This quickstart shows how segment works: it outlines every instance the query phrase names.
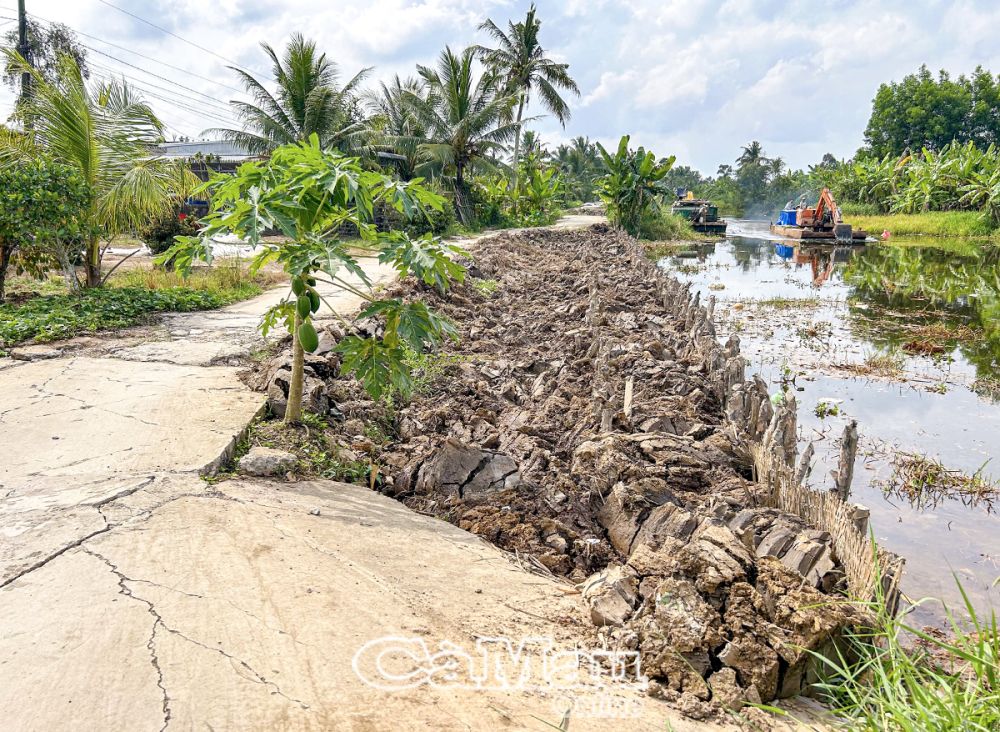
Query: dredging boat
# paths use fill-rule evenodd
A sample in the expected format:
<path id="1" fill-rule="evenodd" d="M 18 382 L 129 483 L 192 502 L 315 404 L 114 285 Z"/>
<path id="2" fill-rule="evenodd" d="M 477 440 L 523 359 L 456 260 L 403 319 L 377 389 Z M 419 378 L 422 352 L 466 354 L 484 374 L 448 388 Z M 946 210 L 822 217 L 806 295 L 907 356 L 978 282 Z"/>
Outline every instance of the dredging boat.
<path id="1" fill-rule="evenodd" d="M 675 190 L 676 198 L 671 207 L 671 213 L 687 219 L 696 232 L 715 234 L 725 234 L 727 227 L 727 221 L 718 218 L 718 207 L 709 200 L 694 198 L 693 193 L 681 188 Z"/>
<path id="2" fill-rule="evenodd" d="M 849 224 L 843 222 L 840 210 L 828 189 L 824 188 L 815 207 L 808 207 L 801 198 L 798 206 L 793 207 L 791 201 L 779 214 L 777 222 L 770 225 L 770 232 L 785 238 L 800 240 L 824 240 L 845 243 L 863 244 L 867 237 L 867 232 L 860 229 L 855 229 Z"/>

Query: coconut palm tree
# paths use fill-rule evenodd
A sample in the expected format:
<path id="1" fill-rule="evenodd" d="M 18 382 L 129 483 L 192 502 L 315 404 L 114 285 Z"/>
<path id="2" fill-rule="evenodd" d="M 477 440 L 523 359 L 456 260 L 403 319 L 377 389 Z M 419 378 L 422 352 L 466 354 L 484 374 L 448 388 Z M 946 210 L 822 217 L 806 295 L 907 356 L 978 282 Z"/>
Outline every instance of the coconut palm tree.
<path id="1" fill-rule="evenodd" d="M 89 89 L 75 60 L 66 54 L 61 57 L 54 80 L 47 80 L 14 51 L 5 50 L 8 64 L 32 75 L 32 95 L 25 108 L 33 124 L 28 134 L 34 144 L 57 162 L 73 167 L 80 172 L 90 192 L 86 229 L 89 233 L 85 245 L 86 282 L 91 288 L 102 284 L 100 242 L 138 229 L 167 206 L 173 194 L 176 172 L 171 164 L 150 154 L 150 149 L 164 139 L 162 125 L 151 109 L 124 80 L 109 80 Z M 8 136 L 0 136 L 0 164 L 15 162 L 32 154 L 30 148 Z"/>
<path id="2" fill-rule="evenodd" d="M 439 166 L 453 174 L 456 213 L 463 225 L 471 222 L 466 187 L 466 175 L 475 166 L 494 168 L 498 165 L 495 158 L 505 151 L 505 143 L 512 139 L 520 126 L 510 120 L 510 113 L 516 101 L 514 96 L 504 94 L 495 75 L 487 73 L 476 78 L 473 68 L 477 50 L 469 47 L 457 55 L 447 46 L 441 54 L 436 68 L 417 66 L 426 87 L 424 94 L 404 89 L 402 93 L 420 126 L 425 130 L 428 139 L 419 146 L 423 166 Z"/>
<path id="3" fill-rule="evenodd" d="M 736 162 L 741 169 L 752 166 L 763 165 L 766 159 L 764 153 L 763 147 L 759 141 L 754 140 L 742 147 L 741 153 Z"/>
<path id="4" fill-rule="evenodd" d="M 426 133 L 408 101 L 406 94 L 420 95 L 422 91 L 420 82 L 412 78 L 401 79 L 397 74 L 390 85 L 380 81 L 379 89 L 366 93 L 365 98 L 372 116 L 370 123 L 373 144 L 377 151 L 390 156 L 403 180 L 409 180 L 417 175 L 417 168 L 420 163 L 420 146 L 426 139 Z"/>
<path id="5" fill-rule="evenodd" d="M 555 62 L 546 56 L 546 52 L 539 42 L 540 21 L 536 16 L 536 8 L 532 3 L 523 22 L 508 22 L 508 33 L 501 30 L 490 18 L 480 25 L 480 30 L 486 31 L 498 44 L 497 48 L 475 47 L 486 64 L 501 77 L 506 88 L 506 93 L 516 95 L 517 109 L 514 120 L 518 125 L 515 134 L 512 169 L 516 172 L 519 163 L 523 115 L 533 93 L 537 92 L 543 107 L 553 114 L 564 127 L 570 116 L 569 107 L 558 91 L 561 89 L 579 96 L 580 92 L 576 82 L 568 75 L 568 64 Z"/>
<path id="6" fill-rule="evenodd" d="M 297 33 L 291 37 L 282 60 L 268 43 L 260 44 L 272 63 L 272 74 L 277 84 L 274 95 L 252 75 L 238 68 L 230 67 L 239 77 L 254 103 L 235 101 L 230 102 L 243 126 L 240 130 L 216 128 L 205 132 L 221 135 L 252 154 L 267 154 L 280 145 L 308 140 L 311 134 L 317 134 L 323 148 L 337 147 L 344 151 L 356 151 L 362 143 L 366 129 L 355 108 L 355 91 L 371 69 L 364 68 L 342 87 L 338 86 L 339 72 L 337 65 L 317 50 L 316 44 Z"/>

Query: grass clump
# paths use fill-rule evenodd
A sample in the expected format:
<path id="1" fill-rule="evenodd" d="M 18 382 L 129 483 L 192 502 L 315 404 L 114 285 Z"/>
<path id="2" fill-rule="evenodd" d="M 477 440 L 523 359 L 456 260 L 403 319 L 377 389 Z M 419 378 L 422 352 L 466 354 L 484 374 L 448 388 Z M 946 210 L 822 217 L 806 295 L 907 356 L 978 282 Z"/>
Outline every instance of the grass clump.
<path id="1" fill-rule="evenodd" d="M 822 420 L 829 416 L 838 416 L 840 413 L 840 408 L 836 401 L 828 400 L 824 399 L 817 402 L 814 408 L 814 412 L 815 416 Z"/>
<path id="2" fill-rule="evenodd" d="M 669 209 L 655 210 L 651 209 L 643 214 L 640 222 L 638 238 L 653 241 L 690 240 L 696 240 L 702 237 L 694 231 L 688 220 L 680 216 L 670 213 Z"/>
<path id="3" fill-rule="evenodd" d="M 976 503 L 990 498 L 1000 493 L 1000 486 L 982 475 L 982 467 L 971 476 L 959 470 L 948 469 L 939 461 L 922 454 L 901 451 L 894 454 L 892 460 L 892 473 L 889 479 L 871 481 L 887 495 L 899 496 L 917 507 L 936 506 L 942 498 L 953 496 Z"/>
<path id="4" fill-rule="evenodd" d="M 404 361 L 411 371 L 414 386 L 413 394 L 428 394 L 432 392 L 436 383 L 446 374 L 449 369 L 466 361 L 466 357 L 459 354 L 455 354 L 438 351 L 427 351 L 419 353 L 407 347 Z"/>
<path id="5" fill-rule="evenodd" d="M 500 287 L 500 283 L 494 279 L 473 279 L 471 282 L 473 287 L 481 294 L 486 297 L 492 296 Z"/>
<path id="6" fill-rule="evenodd" d="M 934 211 L 914 214 L 865 215 L 845 213 L 845 219 L 856 229 L 863 229 L 876 238 L 884 231 L 889 231 L 893 237 L 898 236 L 969 237 L 988 238 L 994 231 L 985 216 L 979 212 L 971 211 Z"/>
<path id="7" fill-rule="evenodd" d="M 898 378 L 903 372 L 905 364 L 905 359 L 903 355 L 895 351 L 887 352 L 872 353 L 868 355 L 859 370 L 861 373 L 889 378 Z"/>
<path id="8" fill-rule="evenodd" d="M 751 301 L 752 304 L 758 307 L 776 310 L 784 310 L 814 308 L 819 306 L 819 298 L 796 298 L 774 297 L 772 298 Z"/>
<path id="9" fill-rule="evenodd" d="M 255 296 L 267 287 L 280 282 L 283 278 L 279 273 L 263 271 L 251 276 L 246 268 L 234 262 L 211 267 L 196 268 L 188 277 L 182 277 L 179 273 L 158 268 L 138 268 L 116 272 L 109 280 L 109 286 L 116 288 L 142 288 L 152 290 L 158 290 L 182 288 L 186 290 L 211 293 L 228 302 L 235 302 Z"/>
<path id="10" fill-rule="evenodd" d="M 994 610 L 989 618 L 979 617 L 968 596 L 959 583 L 969 620 L 961 622 L 945 607 L 950 629 L 948 634 L 929 632 L 910 627 L 888 611 L 881 597 L 868 608 L 875 618 L 870 628 L 850 631 L 830 656 L 814 654 L 826 678 L 815 687 L 823 701 L 853 729 L 901 731 L 946 730 L 1000 730 L 1000 635 Z"/>

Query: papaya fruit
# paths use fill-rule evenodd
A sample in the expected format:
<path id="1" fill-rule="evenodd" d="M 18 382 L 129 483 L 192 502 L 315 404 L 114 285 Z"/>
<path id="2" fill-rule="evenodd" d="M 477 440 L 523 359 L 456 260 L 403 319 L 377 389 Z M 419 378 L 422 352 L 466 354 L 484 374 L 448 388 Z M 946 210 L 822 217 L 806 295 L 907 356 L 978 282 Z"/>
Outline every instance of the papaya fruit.
<path id="1" fill-rule="evenodd" d="M 311 322 L 305 322 L 300 325 L 298 331 L 299 341 L 305 351 L 311 353 L 315 351 L 318 347 L 318 336 Z"/>

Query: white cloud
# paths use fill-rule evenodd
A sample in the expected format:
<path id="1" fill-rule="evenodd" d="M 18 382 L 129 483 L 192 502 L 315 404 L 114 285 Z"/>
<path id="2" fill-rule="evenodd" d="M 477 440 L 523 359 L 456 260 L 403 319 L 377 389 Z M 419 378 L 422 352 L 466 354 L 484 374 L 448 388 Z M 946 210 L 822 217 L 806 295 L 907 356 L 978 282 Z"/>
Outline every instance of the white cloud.
<path id="1" fill-rule="evenodd" d="M 860 144 L 876 86 L 916 70 L 921 63 L 968 73 L 979 63 L 1000 72 L 1000 46 L 994 38 L 1000 12 L 993 0 L 831 0 L 820 6 L 810 0 L 537 0 L 543 39 L 552 56 L 569 63 L 584 95 L 571 103 L 574 115 L 566 131 L 549 118 L 534 125 L 551 142 L 581 134 L 613 143 L 622 133 L 632 133 L 634 142 L 708 172 L 736 156 L 740 146 L 755 137 L 796 168 L 816 161 L 825 151 L 848 157 Z M 261 72 L 269 67 L 257 44 L 265 39 L 279 51 L 293 31 L 312 37 L 350 75 L 363 66 L 376 66 L 373 81 L 396 73 L 412 74 L 414 63 L 432 63 L 445 43 L 457 47 L 487 40 L 476 28 L 487 15 L 503 26 L 508 18 L 522 18 L 530 0 L 301 0 L 291 6 L 256 0 L 221 0 L 209 10 L 192 0 L 156 5 L 140 0 L 109 0 L 219 55 L 207 54 L 100 3 L 63 0 L 31 0 L 28 11 L 182 68 L 190 74 L 161 66 L 85 37 L 86 44 L 181 84 L 160 81 L 92 51 L 98 74 L 111 67 L 165 89 L 152 100 L 175 134 L 196 134 L 227 113 L 200 93 L 225 105 L 239 85 L 221 56 Z M 12 95 L 0 90 L 0 115 L 10 108 Z"/>

